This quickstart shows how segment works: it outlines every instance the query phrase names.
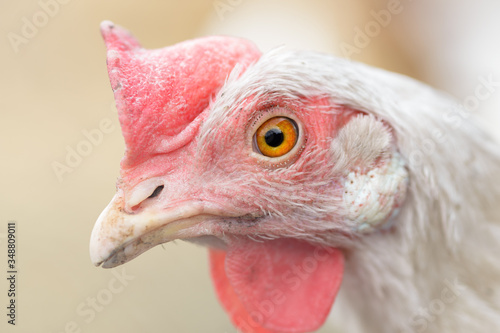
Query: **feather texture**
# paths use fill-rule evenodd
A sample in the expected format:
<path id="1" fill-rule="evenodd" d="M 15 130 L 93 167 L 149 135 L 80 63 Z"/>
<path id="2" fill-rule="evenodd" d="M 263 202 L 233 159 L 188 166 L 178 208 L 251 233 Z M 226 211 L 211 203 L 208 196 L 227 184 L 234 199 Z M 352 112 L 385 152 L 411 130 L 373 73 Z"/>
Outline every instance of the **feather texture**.
<path id="1" fill-rule="evenodd" d="M 203 93 L 204 106 L 196 105 L 196 113 L 182 123 L 191 130 L 172 131 L 165 119 L 176 119 L 170 102 L 197 88 L 196 71 L 190 73 L 189 86 L 183 85 L 177 74 L 158 86 L 149 80 L 161 92 L 164 84 L 174 82 L 165 98 L 159 99 L 148 91 L 140 101 L 150 109 L 134 108 L 137 98 L 122 95 L 122 89 L 134 89 L 120 85 L 117 99 L 126 141 L 141 158 L 122 163 L 122 176 L 116 196 L 100 218 L 93 232 L 91 247 L 94 263 L 112 267 L 130 260 L 154 245 L 177 238 L 201 242 L 229 252 L 232 279 L 222 275 L 225 255 L 213 254 L 217 289 L 238 300 L 237 310 L 245 312 L 256 307 L 248 299 L 260 299 L 279 284 L 279 274 L 288 275 L 288 269 L 319 249 L 335 249 L 335 259 L 316 272 L 334 272 L 335 282 L 344 274 L 338 301 L 333 311 L 339 326 L 349 333 L 378 332 L 496 332 L 500 326 L 500 251 L 499 200 L 500 152 L 498 146 L 476 125 L 463 107 L 445 94 L 409 78 L 320 53 L 277 49 L 260 56 L 245 42 L 245 47 L 255 55 L 236 60 L 223 81 L 219 72 L 213 87 Z M 282 157 L 271 159 L 258 154 L 253 147 L 254 130 L 265 120 L 275 116 L 286 116 L 297 124 L 299 139 L 291 151 Z M 172 48 L 150 51 L 142 49 L 126 56 L 127 62 L 151 61 L 165 73 L 176 73 L 178 62 L 162 63 L 173 51 L 182 53 L 197 67 L 196 57 L 203 56 L 193 46 L 217 45 L 238 51 L 235 40 L 207 38 Z M 117 57 L 110 66 L 112 84 L 117 65 L 127 79 L 134 80 L 143 69 L 134 65 L 132 71 Z M 161 142 L 161 137 L 154 133 L 167 134 L 180 145 L 148 155 L 152 148 L 139 145 Z M 272 252 L 268 262 L 275 262 L 276 270 L 255 260 L 247 264 L 253 248 Z M 282 256 L 298 247 L 306 249 L 287 264 Z M 288 300 L 292 310 L 300 309 L 302 299 L 291 293 Z M 301 332 L 315 326 L 323 320 L 321 315 L 312 318 L 315 324 L 301 323 Z M 151 134 L 148 113 L 161 118 Z M 256 284 L 249 290 L 233 283 L 246 280 Z M 284 324 L 279 318 L 273 318 L 259 330 L 269 332 L 269 322 Z M 329 301 L 320 310 L 328 310 L 336 295 L 330 293 Z M 241 323 L 238 314 L 230 313 L 234 322 Z M 320 288 L 310 280 L 303 286 Z M 233 309 L 227 299 L 222 300 L 227 309 Z M 254 289 L 263 292 L 254 298 Z M 162 58 L 148 57 L 149 52 Z M 125 116 L 131 109 L 135 116 Z"/>

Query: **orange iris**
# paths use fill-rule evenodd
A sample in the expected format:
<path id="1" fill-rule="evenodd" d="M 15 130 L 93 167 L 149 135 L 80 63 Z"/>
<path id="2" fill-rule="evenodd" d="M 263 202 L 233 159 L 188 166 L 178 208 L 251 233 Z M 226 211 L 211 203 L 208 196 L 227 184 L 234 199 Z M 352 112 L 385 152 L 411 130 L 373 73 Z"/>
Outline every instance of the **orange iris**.
<path id="1" fill-rule="evenodd" d="M 297 142 L 298 134 L 297 126 L 293 120 L 285 117 L 275 117 L 268 120 L 258 128 L 255 134 L 255 139 L 257 147 L 262 154 L 269 157 L 280 157 L 291 151 Z"/>

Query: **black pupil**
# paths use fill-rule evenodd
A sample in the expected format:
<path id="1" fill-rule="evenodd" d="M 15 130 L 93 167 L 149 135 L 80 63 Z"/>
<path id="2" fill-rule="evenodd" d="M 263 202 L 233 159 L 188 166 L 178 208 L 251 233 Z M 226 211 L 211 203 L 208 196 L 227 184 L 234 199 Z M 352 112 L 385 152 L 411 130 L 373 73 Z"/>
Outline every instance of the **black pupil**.
<path id="1" fill-rule="evenodd" d="M 284 139 L 284 135 L 282 131 L 281 130 L 277 128 L 273 128 L 266 132 L 265 136 L 265 140 L 266 144 L 272 147 L 277 147 L 281 145 L 283 143 Z"/>

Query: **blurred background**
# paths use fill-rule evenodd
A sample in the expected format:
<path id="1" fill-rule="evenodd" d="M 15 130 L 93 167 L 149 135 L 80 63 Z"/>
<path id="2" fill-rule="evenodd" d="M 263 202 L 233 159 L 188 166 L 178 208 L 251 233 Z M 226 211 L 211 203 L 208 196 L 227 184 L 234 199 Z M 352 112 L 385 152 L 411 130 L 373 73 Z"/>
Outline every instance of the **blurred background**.
<path id="1" fill-rule="evenodd" d="M 110 270 L 92 267 L 88 252 L 89 237 L 95 220 L 113 196 L 124 147 L 105 64 L 105 50 L 98 28 L 102 20 L 110 20 L 131 30 L 146 48 L 158 48 L 203 35 L 220 34 L 246 37 L 256 42 L 263 51 L 282 45 L 295 49 L 310 49 L 335 54 L 414 77 L 452 94 L 469 107 L 492 134 L 499 139 L 500 109 L 500 45 L 500 2 L 493 0 L 419 0 L 359 0 L 265 1 L 236 0 L 146 1 L 21 0 L 0 2 L 0 149 L 3 162 L 0 167 L 0 268 L 3 275 L 7 270 L 7 222 L 17 221 L 18 267 L 17 321 L 15 327 L 7 324 L 6 312 L 8 287 L 6 278 L 0 279 L 0 332 L 180 332 L 235 332 L 217 301 L 209 278 L 206 250 L 180 241 L 156 247 L 126 265 Z M 491 93 L 487 98 L 477 98 L 475 90 L 486 81 Z M 96 130 L 101 131 L 100 139 L 89 142 L 85 134 Z M 83 150 L 85 155 L 73 156 L 76 149 Z M 102 122 L 113 124 L 103 129 Z M 320 332 L 331 332 L 327 327 Z"/>

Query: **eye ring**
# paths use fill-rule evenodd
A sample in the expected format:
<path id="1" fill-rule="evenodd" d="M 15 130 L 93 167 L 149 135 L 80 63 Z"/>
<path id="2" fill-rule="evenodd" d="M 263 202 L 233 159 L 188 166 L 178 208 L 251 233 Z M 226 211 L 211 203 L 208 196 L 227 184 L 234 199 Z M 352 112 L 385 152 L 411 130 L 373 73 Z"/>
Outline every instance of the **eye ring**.
<path id="1" fill-rule="evenodd" d="M 290 108 L 282 106 L 272 106 L 255 113 L 248 124 L 246 132 L 247 134 L 247 143 L 250 150 L 250 154 L 261 166 L 273 169 L 288 166 L 296 161 L 305 148 L 307 140 L 307 133 L 302 123 L 294 110 Z M 297 137 L 295 143 L 289 151 L 280 156 L 274 157 L 270 157 L 263 154 L 259 149 L 256 141 L 255 135 L 258 129 L 266 122 L 273 118 L 278 118 L 280 117 L 285 118 L 291 122 L 297 131 Z"/>

